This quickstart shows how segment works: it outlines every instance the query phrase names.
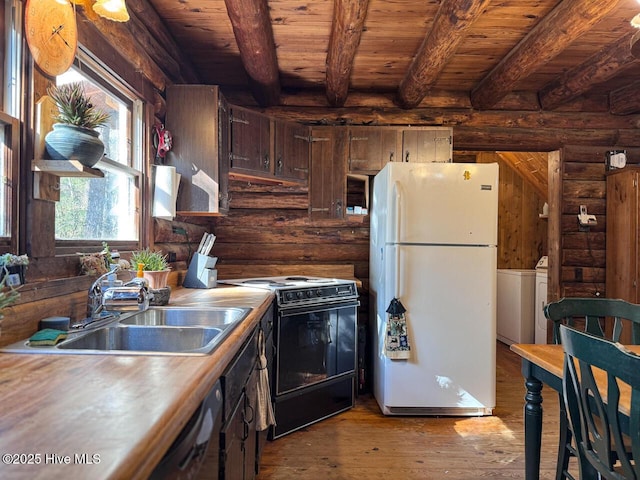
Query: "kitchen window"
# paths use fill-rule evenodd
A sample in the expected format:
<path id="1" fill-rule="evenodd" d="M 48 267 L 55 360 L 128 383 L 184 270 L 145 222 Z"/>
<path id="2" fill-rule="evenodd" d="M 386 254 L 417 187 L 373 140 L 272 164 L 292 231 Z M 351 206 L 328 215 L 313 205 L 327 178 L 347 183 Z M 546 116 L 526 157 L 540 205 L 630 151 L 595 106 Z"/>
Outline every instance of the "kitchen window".
<path id="1" fill-rule="evenodd" d="M 18 174 L 19 150 L 19 121 L 0 111 L 0 228 L 0 244 L 3 250 L 16 250 L 17 246 L 17 186 L 19 181 Z"/>
<path id="2" fill-rule="evenodd" d="M 105 145 L 105 157 L 94 167 L 105 173 L 103 178 L 60 177 L 60 199 L 55 206 L 55 236 L 59 253 L 64 253 L 64 248 L 81 244 L 98 244 L 104 242 L 124 248 L 129 246 L 135 249 L 140 238 L 141 218 L 142 149 L 141 145 L 143 117 L 141 100 L 116 79 L 80 51 L 79 59 L 70 70 L 56 78 L 57 85 L 75 82 L 81 83 L 93 104 L 111 115 L 107 125 L 97 128 Z"/>

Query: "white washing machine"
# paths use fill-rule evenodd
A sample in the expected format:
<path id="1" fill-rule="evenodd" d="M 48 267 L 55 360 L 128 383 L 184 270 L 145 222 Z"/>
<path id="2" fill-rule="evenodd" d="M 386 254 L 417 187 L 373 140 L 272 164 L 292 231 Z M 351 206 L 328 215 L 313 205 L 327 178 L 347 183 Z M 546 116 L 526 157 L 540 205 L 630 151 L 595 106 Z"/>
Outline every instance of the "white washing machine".
<path id="1" fill-rule="evenodd" d="M 535 277 L 536 271 L 531 269 L 497 269 L 497 339 L 509 345 L 516 343 L 534 343 L 534 323 Z"/>
<path id="2" fill-rule="evenodd" d="M 535 344 L 547 344 L 547 327 L 548 321 L 545 316 L 543 309 L 547 302 L 548 268 L 548 256 L 542 256 L 535 267 L 536 274 L 535 295 Z"/>

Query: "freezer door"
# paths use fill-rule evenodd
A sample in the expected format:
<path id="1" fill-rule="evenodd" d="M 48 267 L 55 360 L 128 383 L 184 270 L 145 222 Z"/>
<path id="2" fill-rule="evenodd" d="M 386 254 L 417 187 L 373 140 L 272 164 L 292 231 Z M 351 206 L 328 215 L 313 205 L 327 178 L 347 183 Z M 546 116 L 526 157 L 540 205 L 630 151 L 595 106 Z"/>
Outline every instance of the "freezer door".
<path id="1" fill-rule="evenodd" d="M 498 164 L 431 163 L 423 164 L 389 163 L 379 175 L 383 185 L 373 204 L 373 208 L 380 208 L 380 201 L 385 203 L 388 216 L 386 220 L 385 243 L 497 245 L 498 189 Z M 374 197 L 376 196 L 375 187 L 376 178 L 374 182 Z M 382 200 L 380 192 L 385 196 Z"/>
<path id="2" fill-rule="evenodd" d="M 406 309 L 411 356 L 410 360 L 391 360 L 385 357 L 382 348 L 386 323 L 378 323 L 378 362 L 382 370 L 377 377 L 376 396 L 383 409 L 404 408 L 421 408 L 441 410 L 482 408 L 491 409 L 495 408 L 496 288 L 496 247 L 408 246 L 388 247 L 385 260 L 386 280 L 385 290 L 390 298 L 378 299 L 378 319 L 382 319 L 381 305 L 388 304 L 395 291 Z"/>

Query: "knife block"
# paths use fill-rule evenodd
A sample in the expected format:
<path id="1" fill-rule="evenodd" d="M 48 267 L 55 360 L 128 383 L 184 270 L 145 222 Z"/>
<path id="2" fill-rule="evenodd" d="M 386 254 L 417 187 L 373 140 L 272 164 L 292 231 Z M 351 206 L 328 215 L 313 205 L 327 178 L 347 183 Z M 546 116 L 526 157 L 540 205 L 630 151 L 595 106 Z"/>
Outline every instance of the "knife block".
<path id="1" fill-rule="evenodd" d="M 186 275 L 182 285 L 187 288 L 212 288 L 216 286 L 217 280 L 217 270 L 214 268 L 217 261 L 217 257 L 211 257 L 199 253 L 195 253 L 192 258 Z"/>

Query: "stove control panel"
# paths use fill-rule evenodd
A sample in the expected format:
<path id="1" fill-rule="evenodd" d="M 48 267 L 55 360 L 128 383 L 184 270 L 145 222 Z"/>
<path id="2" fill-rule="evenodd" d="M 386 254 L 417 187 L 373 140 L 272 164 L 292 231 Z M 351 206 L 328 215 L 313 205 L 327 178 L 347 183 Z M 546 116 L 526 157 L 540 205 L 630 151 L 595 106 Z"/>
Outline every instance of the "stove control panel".
<path id="1" fill-rule="evenodd" d="M 278 289 L 277 293 L 278 305 L 316 304 L 324 303 L 345 298 L 357 298 L 357 291 L 354 283 L 346 283 L 344 284 L 325 286 L 319 286 L 299 287 L 288 289 Z"/>

